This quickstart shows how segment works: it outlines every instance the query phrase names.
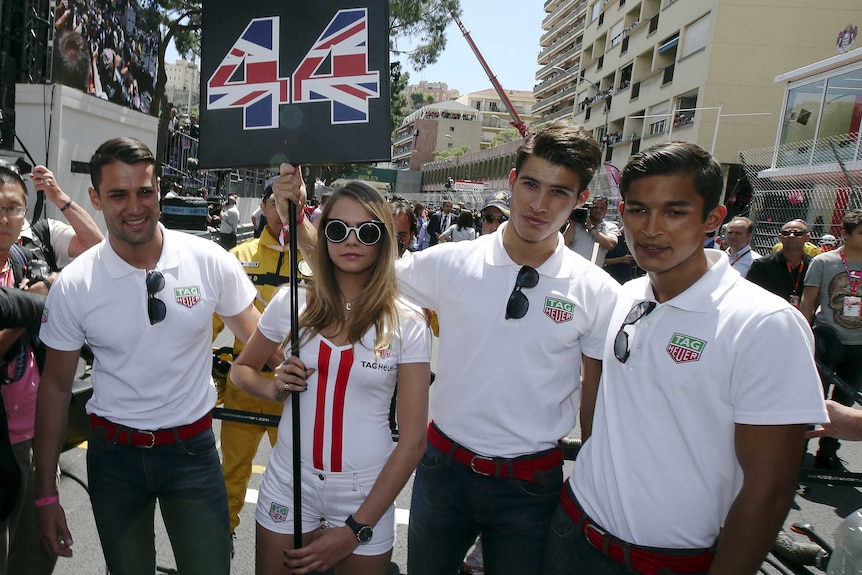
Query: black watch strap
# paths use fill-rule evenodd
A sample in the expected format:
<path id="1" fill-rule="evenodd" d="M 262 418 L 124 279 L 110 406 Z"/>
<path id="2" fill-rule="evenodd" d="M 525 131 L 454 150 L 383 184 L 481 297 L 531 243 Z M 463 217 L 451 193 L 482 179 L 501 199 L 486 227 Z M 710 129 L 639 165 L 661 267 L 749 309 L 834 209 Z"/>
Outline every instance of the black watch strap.
<path id="1" fill-rule="evenodd" d="M 373 535 L 373 529 L 368 525 L 357 522 L 352 514 L 346 518 L 346 525 L 351 528 L 360 544 L 364 544 L 369 542 Z"/>

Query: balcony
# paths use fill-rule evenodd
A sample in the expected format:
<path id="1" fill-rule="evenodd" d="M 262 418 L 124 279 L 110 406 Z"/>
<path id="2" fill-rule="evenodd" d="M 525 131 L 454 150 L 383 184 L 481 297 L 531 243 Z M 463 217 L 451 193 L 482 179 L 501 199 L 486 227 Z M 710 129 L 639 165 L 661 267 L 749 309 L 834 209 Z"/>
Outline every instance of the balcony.
<path id="1" fill-rule="evenodd" d="M 586 5 L 586 0 L 583 0 L 571 10 L 567 17 L 540 36 L 540 45 L 544 46 L 563 31 L 574 24 L 577 20 L 579 18 L 583 16 L 581 8 Z"/>
<path id="2" fill-rule="evenodd" d="M 568 106 L 549 114 L 541 117 L 541 120 L 543 123 L 553 121 L 562 118 L 568 118 L 572 116 L 573 110 L 573 106 Z"/>
<path id="3" fill-rule="evenodd" d="M 563 50 L 568 43 L 576 40 L 578 35 L 585 28 L 585 22 L 580 22 L 571 30 L 567 32 L 548 46 L 541 50 L 538 57 L 538 61 L 541 65 L 543 61 L 555 58 L 558 51 Z"/>

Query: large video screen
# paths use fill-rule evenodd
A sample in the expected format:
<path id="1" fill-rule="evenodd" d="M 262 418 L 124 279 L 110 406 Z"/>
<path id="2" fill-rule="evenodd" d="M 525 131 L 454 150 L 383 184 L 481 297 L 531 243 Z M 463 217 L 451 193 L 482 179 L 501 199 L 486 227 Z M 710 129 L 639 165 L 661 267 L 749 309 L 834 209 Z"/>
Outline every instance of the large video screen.
<path id="1" fill-rule="evenodd" d="M 98 97 L 148 114 L 155 90 L 160 36 L 158 25 L 158 13 L 153 0 L 57 0 L 55 12 L 52 69 L 52 81 L 76 88 Z"/>

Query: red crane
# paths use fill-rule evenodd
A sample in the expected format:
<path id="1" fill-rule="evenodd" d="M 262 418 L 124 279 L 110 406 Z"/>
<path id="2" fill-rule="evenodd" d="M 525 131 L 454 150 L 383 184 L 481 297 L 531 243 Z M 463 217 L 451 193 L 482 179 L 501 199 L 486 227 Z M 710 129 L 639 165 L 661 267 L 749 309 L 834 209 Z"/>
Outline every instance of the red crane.
<path id="1" fill-rule="evenodd" d="M 511 125 L 517 129 L 521 136 L 526 138 L 529 134 L 528 128 L 518 114 L 509 98 L 475 43 L 472 39 L 469 32 L 454 11 L 452 16 L 472 50 L 476 56 L 489 78 L 498 95 L 499 95 L 512 118 Z"/>

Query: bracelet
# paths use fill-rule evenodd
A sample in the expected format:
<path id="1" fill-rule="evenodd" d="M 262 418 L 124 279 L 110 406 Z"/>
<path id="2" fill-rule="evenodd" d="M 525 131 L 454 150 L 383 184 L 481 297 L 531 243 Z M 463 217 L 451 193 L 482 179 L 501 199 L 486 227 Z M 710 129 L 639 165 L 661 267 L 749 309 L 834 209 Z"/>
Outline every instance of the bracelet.
<path id="1" fill-rule="evenodd" d="M 296 221 L 296 225 L 302 224 L 305 219 L 306 214 L 305 211 L 304 206 L 301 207 L 297 207 L 300 211 L 300 216 L 298 217 Z"/>
<path id="2" fill-rule="evenodd" d="M 40 498 L 35 500 L 35 507 L 42 507 L 54 504 L 59 503 L 59 499 L 58 495 L 52 495 L 44 498 Z"/>
<path id="3" fill-rule="evenodd" d="M 71 198 L 70 200 L 66 202 L 66 204 L 62 207 L 60 209 L 61 212 L 65 211 L 68 207 L 69 208 L 72 203 L 72 202 Z"/>

